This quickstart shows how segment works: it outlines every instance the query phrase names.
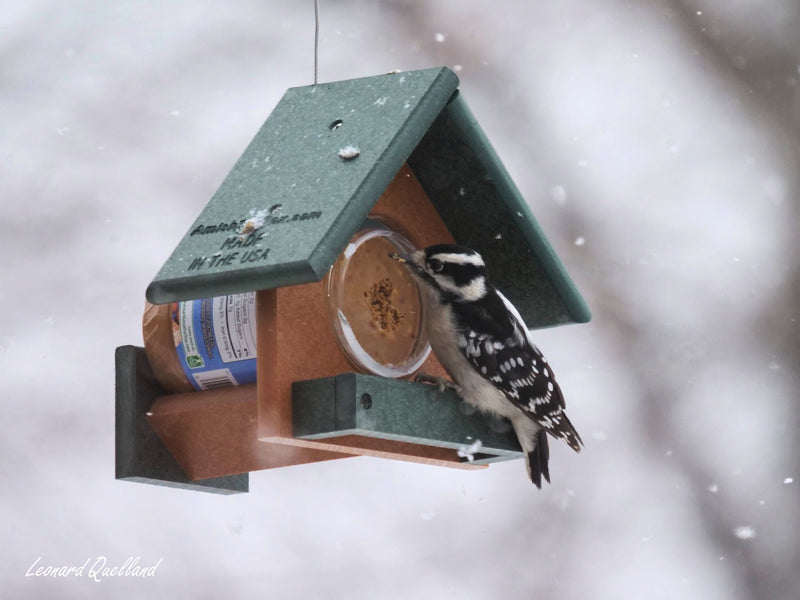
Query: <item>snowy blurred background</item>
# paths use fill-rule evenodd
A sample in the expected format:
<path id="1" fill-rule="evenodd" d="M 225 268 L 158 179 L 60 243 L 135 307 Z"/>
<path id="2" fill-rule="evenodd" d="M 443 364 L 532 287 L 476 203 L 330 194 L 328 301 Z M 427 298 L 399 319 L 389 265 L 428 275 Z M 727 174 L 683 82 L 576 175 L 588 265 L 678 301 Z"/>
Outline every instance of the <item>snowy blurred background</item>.
<path id="1" fill-rule="evenodd" d="M 140 321 L 144 289 L 287 88 L 311 83 L 313 74 L 313 1 L 180 2 L 8 0 L 0 4 L 0 307 L 0 369 L 4 431 L 0 439 L 0 585 L 6 598 L 243 598 L 674 599 L 800 599 L 800 322 L 800 5 L 790 0 L 411 1 L 321 0 L 320 82 L 442 65 L 455 69 L 468 102 L 595 313 L 592 323 L 536 333 L 566 392 L 570 416 L 588 444 L 581 456 L 553 443 L 550 487 L 536 491 L 518 460 L 473 473 L 363 458 L 254 473 L 248 495 L 225 497 L 114 481 L 114 347 L 141 343 Z M 153 579 L 25 578 L 38 556 L 45 565 L 79 565 L 99 555 L 118 565 L 131 555 L 150 565 L 164 559 Z"/>

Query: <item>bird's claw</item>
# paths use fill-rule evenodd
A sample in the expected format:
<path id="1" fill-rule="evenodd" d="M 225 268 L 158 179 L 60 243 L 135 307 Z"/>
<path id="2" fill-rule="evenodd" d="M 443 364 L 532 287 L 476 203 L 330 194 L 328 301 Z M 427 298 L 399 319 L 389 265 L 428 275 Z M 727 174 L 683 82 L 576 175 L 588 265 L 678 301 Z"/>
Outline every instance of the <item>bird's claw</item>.
<path id="1" fill-rule="evenodd" d="M 457 396 L 462 397 L 462 392 L 461 387 L 449 380 L 442 377 L 434 376 L 424 373 L 420 373 L 415 376 L 414 381 L 418 383 L 430 384 L 436 386 L 437 390 L 436 400 L 448 390 L 453 390 Z"/>

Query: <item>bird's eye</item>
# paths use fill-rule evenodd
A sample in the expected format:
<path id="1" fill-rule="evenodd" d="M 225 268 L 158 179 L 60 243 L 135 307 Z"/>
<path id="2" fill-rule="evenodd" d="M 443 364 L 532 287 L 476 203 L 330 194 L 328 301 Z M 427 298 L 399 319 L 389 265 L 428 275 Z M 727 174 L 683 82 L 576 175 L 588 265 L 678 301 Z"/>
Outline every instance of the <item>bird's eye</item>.
<path id="1" fill-rule="evenodd" d="M 437 259 L 432 259 L 427 262 L 432 272 L 438 273 L 442 271 L 444 266 L 443 262 Z"/>

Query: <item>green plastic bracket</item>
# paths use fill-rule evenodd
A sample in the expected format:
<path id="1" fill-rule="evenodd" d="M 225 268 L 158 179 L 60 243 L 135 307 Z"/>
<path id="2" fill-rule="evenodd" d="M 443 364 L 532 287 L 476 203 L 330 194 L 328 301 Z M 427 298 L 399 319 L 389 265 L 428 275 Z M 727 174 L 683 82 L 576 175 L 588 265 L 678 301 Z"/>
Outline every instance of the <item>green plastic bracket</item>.
<path id="1" fill-rule="evenodd" d="M 476 465 L 518 458 L 523 454 L 509 421 L 488 418 L 478 413 L 450 390 L 440 394 L 435 386 L 353 373 L 345 373 L 338 376 L 295 382 L 292 391 L 294 437 L 312 440 L 320 440 L 348 435 L 355 435 L 456 449 L 466 448 L 479 440 L 482 444 L 473 459 Z"/>
<path id="2" fill-rule="evenodd" d="M 249 477 L 248 473 L 194 481 L 190 480 L 146 421 L 146 414 L 156 397 L 164 394 L 152 373 L 143 348 L 132 346 L 117 347 L 115 354 L 116 380 L 115 445 L 116 467 L 116 479 L 221 494 L 231 494 L 249 492 Z"/>

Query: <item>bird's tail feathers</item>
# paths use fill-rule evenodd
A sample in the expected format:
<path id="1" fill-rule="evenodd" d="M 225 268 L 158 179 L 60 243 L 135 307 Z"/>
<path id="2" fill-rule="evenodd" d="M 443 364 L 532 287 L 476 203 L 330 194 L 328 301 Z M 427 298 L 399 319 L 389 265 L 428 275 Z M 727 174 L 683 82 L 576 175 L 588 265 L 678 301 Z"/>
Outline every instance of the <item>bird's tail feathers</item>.
<path id="1" fill-rule="evenodd" d="M 549 448 L 546 430 L 539 427 L 526 415 L 520 414 L 518 418 L 511 420 L 523 451 L 529 477 L 536 486 L 541 489 L 543 477 L 549 484 L 550 480 L 549 467 Z"/>
<path id="2" fill-rule="evenodd" d="M 531 480 L 540 490 L 542 483 L 542 476 L 550 484 L 549 465 L 549 446 L 546 431 L 541 428 L 536 435 L 535 447 L 531 450 L 526 452 L 527 470 Z"/>
<path id="3" fill-rule="evenodd" d="M 558 427 L 550 431 L 551 435 L 556 438 L 561 439 L 567 443 L 575 452 L 580 452 L 584 444 L 580 436 L 575 428 L 565 414 L 562 412 Z"/>

